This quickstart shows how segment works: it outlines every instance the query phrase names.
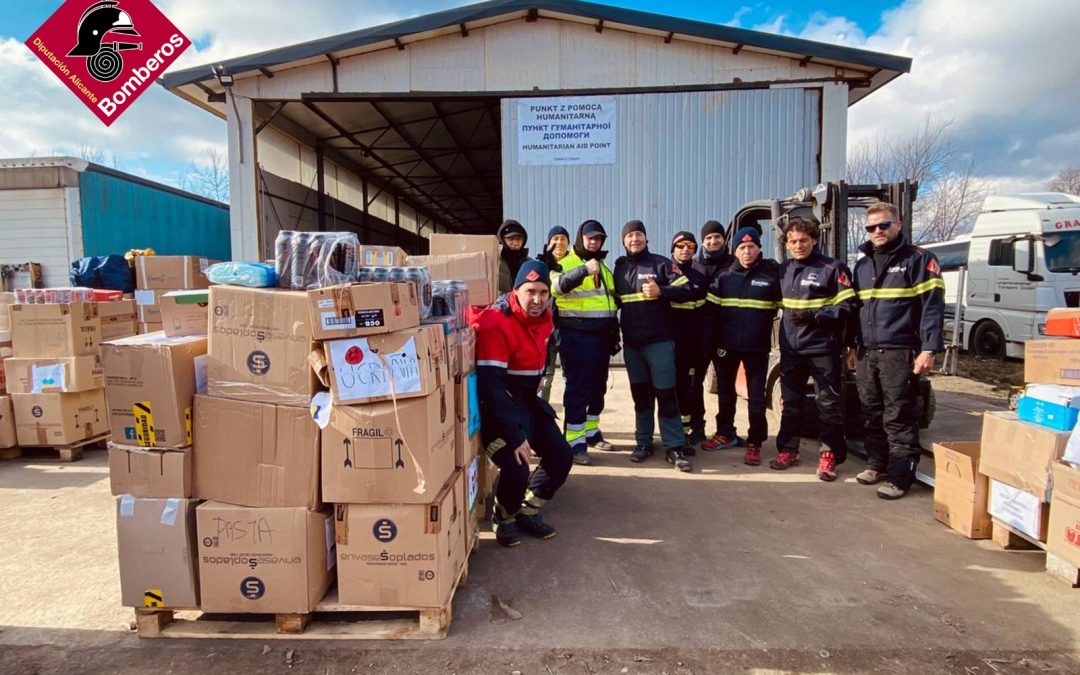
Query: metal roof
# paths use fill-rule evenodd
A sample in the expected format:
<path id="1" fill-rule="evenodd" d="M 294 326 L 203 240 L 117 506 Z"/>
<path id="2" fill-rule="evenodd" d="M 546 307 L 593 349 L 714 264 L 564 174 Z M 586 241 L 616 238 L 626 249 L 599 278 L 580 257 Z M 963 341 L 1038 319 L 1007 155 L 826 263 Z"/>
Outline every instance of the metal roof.
<path id="1" fill-rule="evenodd" d="M 783 53 L 802 60 L 816 58 L 899 73 L 909 73 L 912 62 L 909 58 L 785 36 L 574 0 L 492 0 L 456 8 L 227 60 L 222 64 L 234 75 L 359 48 L 416 34 L 523 11 L 547 11 L 639 27 L 664 32 L 672 36 L 686 36 L 713 40 L 737 46 Z M 166 73 L 158 82 L 169 89 L 214 78 L 207 65 Z"/>

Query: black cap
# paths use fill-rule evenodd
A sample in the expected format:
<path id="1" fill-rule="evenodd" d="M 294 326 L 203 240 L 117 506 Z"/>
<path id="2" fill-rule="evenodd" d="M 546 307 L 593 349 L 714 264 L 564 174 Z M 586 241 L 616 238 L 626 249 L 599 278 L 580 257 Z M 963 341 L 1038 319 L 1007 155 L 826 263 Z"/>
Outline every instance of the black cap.
<path id="1" fill-rule="evenodd" d="M 505 242 L 505 238 L 512 235 L 517 235 L 527 239 L 527 233 L 524 227 L 517 221 L 512 219 L 508 219 L 503 222 L 498 231 L 499 239 Z"/>
<path id="2" fill-rule="evenodd" d="M 598 221 L 589 219 L 583 222 L 580 228 L 580 230 L 582 237 L 590 237 L 601 236 L 606 239 L 607 236 L 605 228 Z"/>

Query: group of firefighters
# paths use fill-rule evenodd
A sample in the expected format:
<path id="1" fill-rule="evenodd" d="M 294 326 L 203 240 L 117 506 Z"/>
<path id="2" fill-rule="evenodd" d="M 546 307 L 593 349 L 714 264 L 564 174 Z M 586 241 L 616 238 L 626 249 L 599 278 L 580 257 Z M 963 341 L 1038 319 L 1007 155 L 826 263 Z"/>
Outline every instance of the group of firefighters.
<path id="1" fill-rule="evenodd" d="M 634 219 L 622 227 L 623 254 L 609 266 L 605 227 L 593 219 L 580 224 L 572 245 L 566 228 L 552 227 L 540 256 L 528 258 L 526 229 L 516 221 L 506 220 L 497 232 L 502 244 L 499 300 L 476 317 L 478 390 L 484 448 L 501 471 L 495 491 L 493 526 L 498 543 L 508 547 L 519 545 L 522 533 L 548 539 L 556 532 L 539 513 L 567 478 L 573 464 L 590 465 L 589 450 L 615 450 L 600 430 L 611 357 L 623 351 L 635 412 L 635 445 L 629 460 L 640 464 L 652 455 L 656 420 L 666 460 L 681 471 L 691 471 L 696 446 L 706 452 L 742 446 L 745 465 L 760 466 L 762 445 L 768 437 L 766 386 L 775 317 L 782 310 L 779 327 L 781 412 L 772 469 L 784 470 L 799 463 L 801 438 L 808 433 L 803 410 L 808 379 L 815 381 L 819 444 L 818 479 L 832 482 L 847 455 L 841 385 L 844 358 L 854 374 L 864 420 L 864 444 L 869 464 L 855 479 L 863 485 L 879 484 L 878 497 L 898 500 L 911 488 L 920 454 L 918 431 L 918 379 L 933 367 L 935 353 L 943 351 L 944 285 L 935 255 L 905 242 L 897 207 L 883 202 L 866 209 L 867 238 L 853 274 L 844 263 L 819 252 L 820 225 L 812 219 L 793 217 L 785 222 L 781 240 L 789 255 L 782 263 L 763 257 L 759 230 L 747 226 L 734 233 L 729 253 L 723 225 L 710 219 L 700 230 L 700 245 L 692 232 L 676 232 L 667 257 L 650 252 L 645 225 Z M 716 376 L 719 406 L 713 435 L 705 437 L 704 378 L 711 364 Z M 744 439 L 735 431 L 736 381 L 741 367 L 745 375 L 749 422 Z M 565 380 L 562 430 L 548 400 L 557 352 Z M 540 458 L 535 471 L 529 465 L 533 456 Z"/>

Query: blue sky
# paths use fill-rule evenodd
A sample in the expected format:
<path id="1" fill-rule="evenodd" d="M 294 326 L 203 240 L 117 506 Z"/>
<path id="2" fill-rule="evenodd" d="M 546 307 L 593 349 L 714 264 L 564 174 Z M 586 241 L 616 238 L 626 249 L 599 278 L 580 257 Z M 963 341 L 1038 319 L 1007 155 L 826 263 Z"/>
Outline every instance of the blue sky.
<path id="1" fill-rule="evenodd" d="M 849 143 L 904 133 L 928 118 L 949 120 L 962 149 L 975 160 L 977 174 L 1008 189 L 1034 189 L 1080 156 L 1079 89 L 1064 83 L 1078 81 L 1073 31 L 1080 22 L 1080 2 L 1029 4 L 1006 0 L 897 0 L 789 2 L 708 2 L 700 0 L 609 0 L 609 4 L 908 56 L 914 59 L 913 71 L 853 107 L 849 115 Z M 20 92 L 0 114 L 0 157 L 70 153 L 80 146 L 102 149 L 117 168 L 173 184 L 195 162 L 203 161 L 207 148 L 225 148 L 225 123 L 155 86 L 107 129 L 50 75 L 22 43 L 60 4 L 54 1 L 10 0 L 0 10 L 0 82 L 6 90 Z M 174 68 L 196 66 L 240 55 L 465 4 L 459 0 L 305 0 L 302 23 L 279 20 L 296 6 L 295 0 L 262 0 L 230 3 L 219 0 L 154 0 L 157 5 L 195 44 Z"/>

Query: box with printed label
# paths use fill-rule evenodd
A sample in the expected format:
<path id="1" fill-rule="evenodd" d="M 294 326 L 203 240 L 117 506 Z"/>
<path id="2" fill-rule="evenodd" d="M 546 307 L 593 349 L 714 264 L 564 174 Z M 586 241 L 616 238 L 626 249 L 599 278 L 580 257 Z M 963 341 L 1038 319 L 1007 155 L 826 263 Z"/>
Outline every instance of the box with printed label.
<path id="1" fill-rule="evenodd" d="M 1046 542 L 1050 506 L 1039 497 L 1014 486 L 992 479 L 990 483 L 989 512 L 992 517 L 1020 532 L 1040 541 Z"/>
<path id="2" fill-rule="evenodd" d="M 105 371 L 105 385 L 112 431 L 112 439 L 116 442 L 144 447 L 175 448 L 192 445 L 191 416 L 193 401 L 199 382 L 205 382 L 207 337 L 190 336 L 170 338 L 158 332 L 107 342 L 102 345 L 102 359 Z"/>
<path id="3" fill-rule="evenodd" d="M 187 290 L 166 292 L 159 300 L 161 320 L 165 334 L 171 337 L 194 335 L 200 335 L 204 336 L 208 334 L 208 313 L 209 291 L 205 289 L 199 290 Z"/>
<path id="4" fill-rule="evenodd" d="M 197 509 L 201 610 L 212 613 L 308 613 L 323 599 L 333 579 L 336 562 L 333 521 L 329 513 L 311 511 L 305 508 L 247 508 L 212 501 L 201 504 Z"/>
<path id="5" fill-rule="evenodd" d="M 485 259 L 484 263 L 486 282 L 482 288 L 477 288 L 477 292 L 487 292 L 488 296 L 474 294 L 473 284 L 469 284 L 471 305 L 486 305 L 492 303 L 497 294 L 500 253 L 499 239 L 493 235 L 433 234 L 429 236 L 429 255 L 448 255 L 483 252 Z"/>
<path id="6" fill-rule="evenodd" d="M 162 450 L 123 445 L 110 442 L 108 451 L 111 488 L 113 495 L 129 494 L 141 498 L 190 498 L 192 494 L 192 449 Z"/>
<path id="7" fill-rule="evenodd" d="M 161 304 L 166 294 L 176 292 L 176 289 L 161 289 L 157 290 L 149 289 L 139 289 L 134 292 L 134 299 L 136 306 L 136 317 L 138 322 L 147 324 L 158 323 L 163 323 Z"/>
<path id="8" fill-rule="evenodd" d="M 18 444 L 22 446 L 58 446 L 71 444 L 103 434 L 109 430 L 108 410 L 102 388 L 88 391 L 68 393 L 12 394 Z"/>
<path id="9" fill-rule="evenodd" d="M 1029 383 L 1054 384 L 1080 386 L 1080 339 L 1070 338 L 1046 338 L 1026 341 L 1024 357 L 1025 381 Z"/>
<path id="10" fill-rule="evenodd" d="M 357 406 L 334 405 L 331 410 L 329 423 L 323 431 L 322 452 L 323 499 L 333 503 L 429 503 L 454 470 L 453 387 L 445 384 L 429 396 Z"/>
<path id="11" fill-rule="evenodd" d="M 25 358 L 79 356 L 96 354 L 100 340 L 101 323 L 96 303 L 73 303 L 69 304 L 15 304 L 9 306 L 11 325 L 11 338 L 14 357 Z"/>
<path id="12" fill-rule="evenodd" d="M 206 268 L 219 261 L 196 256 L 137 256 L 135 260 L 136 281 L 138 289 L 151 289 L 155 290 L 208 288 L 210 284 L 205 275 Z"/>
<path id="13" fill-rule="evenodd" d="M 3 368 L 5 372 L 8 392 L 13 393 L 74 392 L 102 388 L 104 380 L 103 369 L 98 355 L 85 355 L 83 356 L 43 358 L 8 358 L 3 360 Z"/>
<path id="14" fill-rule="evenodd" d="M 465 540 L 467 513 L 465 507 L 466 498 L 463 473 L 459 469 L 441 488 L 430 503 L 385 505 L 337 504 L 334 510 L 339 569 L 338 596 L 341 604 L 389 608 L 441 607 L 449 601 L 467 555 Z"/>
<path id="15" fill-rule="evenodd" d="M 466 521 L 466 528 L 467 556 L 485 520 L 485 506 L 480 483 L 482 479 L 481 472 L 482 463 L 488 462 L 486 456 L 476 454 L 469 459 L 463 469 L 466 492 L 465 506 L 469 516 Z"/>
<path id="16" fill-rule="evenodd" d="M 102 319 L 101 332 L 101 342 L 132 336 L 138 333 L 138 324 L 134 318 L 109 317 Z"/>
<path id="17" fill-rule="evenodd" d="M 1080 408 L 1080 387 L 1057 385 L 1029 384 L 1019 400 L 1017 414 L 1020 419 L 1052 428 L 1061 431 L 1071 431 L 1076 425 Z"/>
<path id="18" fill-rule="evenodd" d="M 489 278 L 490 267 L 488 254 L 479 252 L 453 254 L 434 254 L 423 256 L 409 256 L 408 265 L 426 267 L 433 280 L 462 281 L 467 286 L 469 301 L 472 305 L 487 305 L 494 301 L 497 294 L 494 289 L 497 288 Z"/>
<path id="19" fill-rule="evenodd" d="M 116 521 L 122 605 L 130 607 L 198 608 L 200 603 L 196 556 L 195 500 L 185 499 L 147 499 L 124 495 L 117 498 L 117 517 Z"/>
<path id="20" fill-rule="evenodd" d="M 415 284 L 406 282 L 387 282 L 383 283 L 351 284 L 314 289 L 307 291 L 314 337 L 321 340 L 382 334 L 418 326 L 420 322 L 420 307 Z"/>
<path id="21" fill-rule="evenodd" d="M 982 443 L 979 470 L 983 475 L 1020 488 L 1047 500 L 1052 487 L 1050 469 L 1063 455 L 1071 433 L 1020 420 L 1015 413 L 994 411 L 985 413 L 983 419 Z"/>
<path id="22" fill-rule="evenodd" d="M 1047 542 L 1047 551 L 1076 567 L 1080 567 L 1080 469 L 1064 463 L 1058 463 L 1053 468 L 1054 489 L 1050 507 Z"/>
<path id="23" fill-rule="evenodd" d="M 0 395 L 0 449 L 4 449 L 14 447 L 17 443 L 17 437 L 12 400 L 11 395 Z"/>
<path id="24" fill-rule="evenodd" d="M 364 245 L 360 246 L 359 265 L 367 267 L 399 267 L 404 266 L 407 256 L 404 250 L 396 246 Z"/>
<path id="25" fill-rule="evenodd" d="M 219 396 L 274 404 L 307 407 L 313 394 L 318 390 L 318 382 L 308 361 L 309 354 L 315 347 L 306 292 L 271 289 L 259 289 L 217 285 L 211 288 L 210 297 L 209 394 Z"/>
<path id="26" fill-rule="evenodd" d="M 933 443 L 935 474 L 933 512 L 935 519 L 971 539 L 989 539 L 993 530 L 988 508 L 989 479 L 978 472 L 981 443 L 976 442 Z"/>
<path id="27" fill-rule="evenodd" d="M 389 334 L 329 341 L 324 343 L 325 357 L 328 367 L 327 379 L 336 404 L 358 404 L 427 396 L 449 380 L 444 337 L 440 326 L 426 325 Z"/>
<path id="28" fill-rule="evenodd" d="M 281 406 L 198 395 L 195 399 L 194 457 L 195 461 L 195 494 L 198 498 L 251 507 L 306 507 L 317 509 L 320 505 L 319 477 L 320 433 L 308 409 L 290 406 Z"/>

